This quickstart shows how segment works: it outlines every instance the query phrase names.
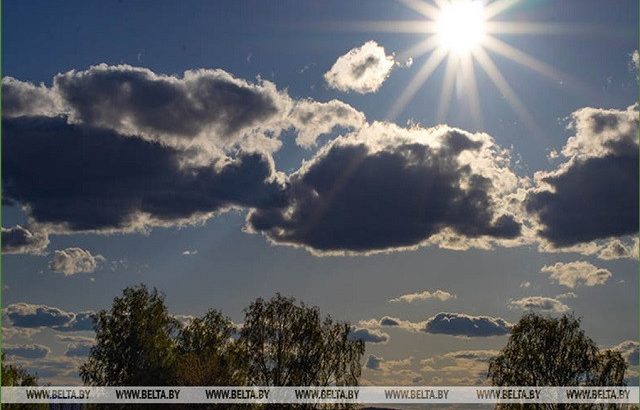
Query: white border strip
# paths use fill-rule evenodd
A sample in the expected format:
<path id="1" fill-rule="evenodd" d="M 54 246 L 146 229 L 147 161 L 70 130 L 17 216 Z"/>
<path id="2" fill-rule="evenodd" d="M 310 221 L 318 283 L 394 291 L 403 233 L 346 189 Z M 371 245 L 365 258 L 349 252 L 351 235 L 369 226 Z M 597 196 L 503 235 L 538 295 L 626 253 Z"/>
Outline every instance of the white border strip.
<path id="1" fill-rule="evenodd" d="M 538 387 L 534 386 L 514 387 L 470 386 L 389 386 L 291 387 L 255 386 L 251 387 L 213 386 L 189 387 L 185 386 L 113 387 L 41 386 L 37 387 L 2 387 L 2 403 L 9 403 L 209 403 L 213 404 L 238 403 L 306 403 L 329 404 L 347 403 L 360 404 L 431 404 L 436 403 L 459 404 L 532 403 L 614 403 L 621 404 L 638 403 L 640 399 L 638 386 L 629 387 L 619 386 L 597 387 Z"/>

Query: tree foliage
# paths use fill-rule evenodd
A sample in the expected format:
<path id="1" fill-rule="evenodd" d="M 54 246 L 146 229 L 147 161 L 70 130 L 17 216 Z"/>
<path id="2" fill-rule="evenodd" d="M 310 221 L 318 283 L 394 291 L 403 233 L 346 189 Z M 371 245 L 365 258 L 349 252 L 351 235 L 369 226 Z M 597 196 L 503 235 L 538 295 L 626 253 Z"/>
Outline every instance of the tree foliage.
<path id="1" fill-rule="evenodd" d="M 508 343 L 497 356 L 490 361 L 488 375 L 493 385 L 502 386 L 617 386 L 624 385 L 624 376 L 627 366 L 621 354 L 610 350 L 600 351 L 594 341 L 588 337 L 580 327 L 580 320 L 571 315 L 554 318 L 531 313 L 525 315 L 513 328 Z M 591 405 L 532 405 L 525 408 L 591 408 Z"/>
<path id="2" fill-rule="evenodd" d="M 183 326 L 170 314 L 165 304 L 163 295 L 142 285 L 123 290 L 123 295 L 115 299 L 111 309 L 99 312 L 94 319 L 96 342 L 87 360 L 81 367 L 81 376 L 85 384 L 114 386 L 121 385 L 260 385 L 293 386 L 357 385 L 365 343 L 348 339 L 350 324 L 335 321 L 330 317 L 323 318 L 318 309 L 278 295 L 268 301 L 257 299 L 245 311 L 245 319 L 240 331 L 229 319 L 213 309 Z"/>

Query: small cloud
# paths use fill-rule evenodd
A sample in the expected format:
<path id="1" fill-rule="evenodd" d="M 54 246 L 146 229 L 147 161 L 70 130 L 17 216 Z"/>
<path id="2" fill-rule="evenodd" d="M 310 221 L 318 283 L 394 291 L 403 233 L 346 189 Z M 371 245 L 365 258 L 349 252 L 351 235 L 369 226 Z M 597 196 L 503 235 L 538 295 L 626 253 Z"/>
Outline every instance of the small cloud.
<path id="1" fill-rule="evenodd" d="M 430 300 L 434 300 L 445 301 L 456 298 L 456 295 L 439 289 L 433 292 L 427 291 L 417 292 L 403 295 L 389 300 L 390 303 L 410 303 L 423 301 Z"/>
<path id="2" fill-rule="evenodd" d="M 2 227 L 1 232 L 2 252 L 6 254 L 42 254 L 49 244 L 49 240 L 47 232 L 31 228 L 26 228 L 19 225 L 9 228 Z"/>
<path id="3" fill-rule="evenodd" d="M 196 249 L 192 250 L 186 250 L 182 252 L 182 255 L 187 256 L 191 256 L 196 255 L 198 254 L 198 250 Z"/>
<path id="4" fill-rule="evenodd" d="M 370 328 L 352 326 L 351 330 L 348 337 L 351 340 L 358 340 L 363 341 L 366 343 L 372 343 L 376 344 L 381 343 L 387 343 L 390 338 L 388 334 L 381 331 L 377 329 L 368 329 Z"/>
<path id="5" fill-rule="evenodd" d="M 525 310 L 531 310 L 548 312 L 563 313 L 571 310 L 568 306 L 556 299 L 548 297 L 536 296 L 533 296 L 510 301 L 510 307 Z"/>
<path id="6" fill-rule="evenodd" d="M 380 365 L 383 359 L 376 356 L 372 354 L 370 354 L 367 360 L 366 365 L 367 368 L 373 370 L 378 370 L 380 369 Z"/>
<path id="7" fill-rule="evenodd" d="M 543 267 L 540 272 L 548 272 L 551 280 L 569 288 L 573 289 L 580 285 L 590 287 L 598 285 L 602 285 L 608 281 L 612 274 L 609 270 L 603 268 L 599 268 L 586 261 L 576 261 L 567 263 L 559 262 L 553 265 Z"/>
<path id="8" fill-rule="evenodd" d="M 100 265 L 107 260 L 101 255 L 92 255 L 89 251 L 74 247 L 61 250 L 55 250 L 54 257 L 49 264 L 49 268 L 51 271 L 64 273 L 65 276 L 70 276 L 79 273 L 89 273 L 94 272 Z"/>
<path id="9" fill-rule="evenodd" d="M 345 92 L 354 91 L 361 94 L 376 92 L 389 75 L 394 66 L 395 62 L 393 55 L 386 55 L 385 49 L 374 41 L 369 41 L 361 46 L 352 49 L 344 55 L 338 58 L 329 71 L 325 73 L 324 77 L 329 86 L 340 91 Z"/>
<path id="10" fill-rule="evenodd" d="M 521 288 L 529 288 L 531 285 L 532 284 L 528 281 L 524 281 L 518 286 Z"/>

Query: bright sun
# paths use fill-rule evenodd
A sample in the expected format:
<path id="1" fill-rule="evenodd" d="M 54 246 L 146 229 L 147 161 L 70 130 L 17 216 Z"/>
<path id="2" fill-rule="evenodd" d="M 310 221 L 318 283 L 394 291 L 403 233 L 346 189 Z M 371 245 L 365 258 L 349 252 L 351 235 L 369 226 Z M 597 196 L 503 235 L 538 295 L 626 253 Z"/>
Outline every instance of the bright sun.
<path id="1" fill-rule="evenodd" d="M 485 35 L 485 22 L 484 7 L 482 1 L 459 0 L 445 5 L 440 11 L 436 21 L 436 33 L 441 47 L 450 52 L 457 54 L 469 53 L 481 45 Z"/>

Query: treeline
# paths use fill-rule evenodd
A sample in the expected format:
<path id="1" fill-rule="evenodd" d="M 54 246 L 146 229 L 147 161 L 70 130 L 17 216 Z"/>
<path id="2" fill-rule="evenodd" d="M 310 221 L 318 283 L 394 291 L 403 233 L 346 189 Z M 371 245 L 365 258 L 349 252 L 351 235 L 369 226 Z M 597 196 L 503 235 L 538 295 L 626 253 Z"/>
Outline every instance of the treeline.
<path id="1" fill-rule="evenodd" d="M 239 327 L 218 311 L 213 310 L 184 324 L 179 321 L 167 310 L 162 293 L 141 286 L 124 289 L 123 296 L 115 298 L 111 309 L 100 311 L 94 319 L 96 342 L 86 362 L 81 366 L 80 375 L 85 385 L 120 386 L 158 386 L 163 385 L 206 386 L 252 385 L 271 386 L 302 386 L 357 385 L 361 372 L 361 360 L 365 349 L 364 342 L 351 339 L 349 323 L 335 321 L 329 316 L 323 318 L 318 309 L 279 295 L 269 300 L 257 299 L 246 308 L 243 323 Z"/>

